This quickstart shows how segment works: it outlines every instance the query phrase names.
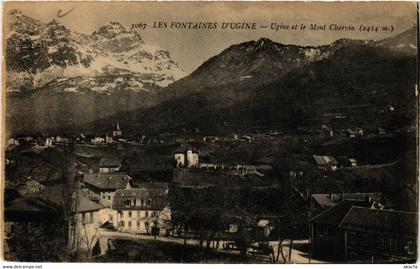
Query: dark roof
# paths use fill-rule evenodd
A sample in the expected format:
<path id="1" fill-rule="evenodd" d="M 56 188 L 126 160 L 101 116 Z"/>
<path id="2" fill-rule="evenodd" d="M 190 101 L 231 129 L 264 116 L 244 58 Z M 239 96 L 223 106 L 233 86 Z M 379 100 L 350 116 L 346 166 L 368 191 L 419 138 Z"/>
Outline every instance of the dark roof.
<path id="1" fill-rule="evenodd" d="M 58 209 L 52 204 L 39 198 L 35 197 L 20 197 L 9 203 L 5 208 L 4 212 L 6 220 L 11 221 L 39 222 L 54 221 L 59 213 Z"/>
<path id="2" fill-rule="evenodd" d="M 417 238 L 418 218 L 418 214 L 413 212 L 386 210 L 367 208 L 363 207 L 353 206 L 343 220 L 339 227 L 346 230 L 386 234 L 404 236 Z"/>
<path id="3" fill-rule="evenodd" d="M 54 185 L 48 186 L 39 192 L 36 196 L 40 198 L 59 207 L 63 206 L 65 202 L 65 198 L 66 200 L 64 189 L 65 191 L 65 186 L 61 184 L 56 184 L 58 185 Z"/>
<path id="4" fill-rule="evenodd" d="M 338 165 L 338 162 L 335 157 L 331 156 L 317 155 L 313 155 L 313 157 L 317 165 L 323 166 L 330 165 Z"/>
<path id="5" fill-rule="evenodd" d="M 144 188 L 140 189 L 136 188 L 137 189 L 129 189 L 117 190 L 114 195 L 112 209 L 128 209 L 137 210 L 141 209 L 156 210 L 161 210 L 167 206 L 167 190 L 159 189 L 150 189 Z M 149 206 L 139 204 L 141 200 L 145 201 L 150 198 L 151 205 Z M 127 205 L 126 202 L 131 200 L 136 198 L 136 205 Z"/>
<path id="6" fill-rule="evenodd" d="M 329 194 L 312 194 L 311 196 L 314 201 L 322 208 L 328 208 L 333 206 L 337 204 L 336 203 L 330 200 Z"/>
<path id="7" fill-rule="evenodd" d="M 336 225 L 338 226 L 351 208 L 353 206 L 369 206 L 368 202 L 363 200 L 343 200 L 343 201 L 334 206 L 329 208 L 313 218 L 312 221 L 314 222 L 327 224 Z"/>
<path id="8" fill-rule="evenodd" d="M 76 212 L 85 212 L 96 211 L 106 207 L 107 206 L 105 206 L 99 202 L 92 201 L 89 197 L 87 193 L 83 191 L 79 191 L 78 194 L 78 202 Z"/>
<path id="9" fill-rule="evenodd" d="M 11 202 L 7 208 L 5 208 L 5 211 L 22 211 L 20 212 L 29 211 L 41 212 L 46 211 L 56 211 L 57 209 L 51 204 L 36 197 L 20 197 Z"/>
<path id="10" fill-rule="evenodd" d="M 125 189 L 129 181 L 131 185 L 131 177 L 124 173 L 109 173 L 107 174 L 88 174 L 84 175 L 83 181 L 87 184 L 95 187 L 101 189 Z"/>
<path id="11" fill-rule="evenodd" d="M 328 208 L 336 205 L 340 202 L 345 199 L 361 200 L 365 200 L 367 198 L 371 198 L 375 200 L 381 198 L 382 198 L 382 193 L 320 193 L 318 194 L 311 194 L 312 198 L 320 207 L 324 208 Z"/>
<path id="12" fill-rule="evenodd" d="M 114 157 L 110 156 L 105 156 L 101 158 L 99 164 L 100 167 L 111 167 L 120 166 L 121 164 L 120 160 Z"/>

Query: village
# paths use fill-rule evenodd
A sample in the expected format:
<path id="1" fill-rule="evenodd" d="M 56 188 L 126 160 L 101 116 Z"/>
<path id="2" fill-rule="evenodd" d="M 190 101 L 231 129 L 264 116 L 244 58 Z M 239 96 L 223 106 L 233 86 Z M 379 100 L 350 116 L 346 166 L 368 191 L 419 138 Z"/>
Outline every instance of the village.
<path id="1" fill-rule="evenodd" d="M 65 252 L 56 251 L 49 259 L 53 260 L 71 258 L 78 261 L 151 261 L 146 249 L 158 250 L 151 259 L 158 262 L 197 262 L 201 260 L 216 262 L 296 263 L 349 262 L 413 262 L 417 256 L 417 182 L 406 166 L 414 160 L 411 143 L 414 129 L 385 130 L 379 127 L 368 130 L 360 128 L 337 130 L 324 125 L 316 130 L 301 130 L 293 134 L 276 130 L 204 135 L 198 130 L 183 130 L 181 134 L 169 133 L 154 135 L 128 136 L 116 121 L 106 133 L 93 135 L 27 135 L 9 138 L 6 154 L 5 210 L 5 253 L 9 260 L 46 260 L 44 253 L 66 244 Z"/>

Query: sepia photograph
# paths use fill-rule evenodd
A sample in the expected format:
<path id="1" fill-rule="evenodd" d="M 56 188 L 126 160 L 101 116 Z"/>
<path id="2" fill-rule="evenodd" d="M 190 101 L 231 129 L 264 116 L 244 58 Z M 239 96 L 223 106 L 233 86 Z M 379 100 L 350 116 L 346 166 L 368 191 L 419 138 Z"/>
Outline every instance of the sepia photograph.
<path id="1" fill-rule="evenodd" d="M 419 64 L 418 49 L 419 31 L 417 2 L 211 2 L 25 1 L 5 1 L 3 5 L 2 117 L 1 230 L 1 259 L 12 264 L 44 262 L 76 263 L 255 264 L 401 264 L 416 266 L 418 254 L 418 181 L 419 169 L 418 96 Z"/>

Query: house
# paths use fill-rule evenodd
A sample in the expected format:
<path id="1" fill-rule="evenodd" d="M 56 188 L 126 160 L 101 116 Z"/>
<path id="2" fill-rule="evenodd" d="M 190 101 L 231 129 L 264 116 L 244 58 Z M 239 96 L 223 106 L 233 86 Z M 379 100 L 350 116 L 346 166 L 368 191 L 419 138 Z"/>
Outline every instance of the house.
<path id="1" fill-rule="evenodd" d="M 351 158 L 350 157 L 349 162 L 351 166 L 352 167 L 356 167 L 357 165 L 357 161 L 358 160 Z"/>
<path id="2" fill-rule="evenodd" d="M 122 135 L 122 130 L 121 132 L 120 127 L 118 121 L 116 124 L 116 128 L 117 129 L 113 130 L 112 135 L 114 137 L 121 137 Z"/>
<path id="3" fill-rule="evenodd" d="M 184 167 L 185 165 L 185 156 L 184 152 L 175 152 L 175 166 L 178 167 Z"/>
<path id="4" fill-rule="evenodd" d="M 117 159 L 117 158 L 110 156 L 105 156 L 101 158 L 99 164 L 99 172 L 104 174 L 107 173 L 112 173 L 117 172 L 120 170 L 121 164 L 120 160 Z"/>
<path id="5" fill-rule="evenodd" d="M 317 166 L 322 170 L 326 170 L 330 169 L 332 170 L 336 170 L 339 163 L 338 162 L 335 157 L 331 156 L 325 156 L 317 155 L 313 155 L 314 160 Z"/>
<path id="6" fill-rule="evenodd" d="M 363 136 L 364 134 L 364 130 L 362 128 L 358 127 L 357 126 L 354 130 L 350 129 L 348 129 L 346 130 L 348 137 L 353 138 L 357 136 Z"/>
<path id="7" fill-rule="evenodd" d="M 124 173 L 114 173 L 102 174 L 85 174 L 83 180 L 84 185 L 93 192 L 98 195 L 102 200 L 107 202 L 112 203 L 115 192 L 119 189 L 128 189 L 133 187 L 132 178 Z"/>
<path id="8" fill-rule="evenodd" d="M 141 233 L 150 234 L 152 227 L 164 228 L 164 220 L 170 220 L 170 211 L 167 200 L 168 191 L 167 186 L 149 184 L 147 185 L 141 185 L 137 188 L 131 188 L 121 189 L 116 191 L 112 205 L 114 212 L 111 223 L 120 231 L 135 233 Z"/>
<path id="9" fill-rule="evenodd" d="M 99 232 L 100 226 L 108 221 L 112 216 L 112 210 L 104 204 L 97 200 L 92 198 L 87 192 L 81 190 L 77 192 L 78 196 L 77 195 L 78 200 L 76 208 L 73 213 L 75 215 L 76 225 L 75 242 L 77 249 L 84 250 L 89 250 L 91 251 L 96 244 L 99 239 Z"/>
<path id="10" fill-rule="evenodd" d="M 53 139 L 50 137 L 46 137 L 48 138 L 45 138 L 44 142 L 44 146 L 49 147 L 53 147 Z"/>
<path id="11" fill-rule="evenodd" d="M 343 230 L 339 229 L 339 225 L 352 207 L 353 206 L 360 206 L 369 207 L 370 205 L 368 201 L 364 200 L 344 200 L 336 205 L 331 207 L 311 219 L 311 242 L 312 254 L 314 258 L 341 261 L 345 259 L 344 243 L 344 234 Z"/>
<path id="12" fill-rule="evenodd" d="M 57 135 L 55 141 L 58 143 L 68 143 L 69 141 L 69 139 L 64 137 L 58 136 L 60 135 Z"/>
<path id="13" fill-rule="evenodd" d="M 101 137 L 96 136 L 95 138 L 91 139 L 91 143 L 94 144 L 101 144 L 105 142 L 105 139 Z"/>
<path id="14" fill-rule="evenodd" d="M 417 261 L 417 242 L 418 214 L 413 212 L 387 210 L 383 210 L 353 206 L 346 215 L 338 227 L 344 231 L 344 245 L 345 261 L 356 262 L 360 261 L 379 262 L 397 262 L 412 263 Z"/>
<path id="15" fill-rule="evenodd" d="M 199 165 L 199 155 L 198 151 L 196 151 L 190 148 L 186 149 L 188 150 L 180 149 L 176 151 L 175 150 L 174 156 L 175 166 L 178 167 L 198 167 Z"/>
<path id="16" fill-rule="evenodd" d="M 19 141 L 17 139 L 13 138 L 9 138 L 8 141 L 8 147 L 12 146 L 16 146 L 19 145 Z"/>

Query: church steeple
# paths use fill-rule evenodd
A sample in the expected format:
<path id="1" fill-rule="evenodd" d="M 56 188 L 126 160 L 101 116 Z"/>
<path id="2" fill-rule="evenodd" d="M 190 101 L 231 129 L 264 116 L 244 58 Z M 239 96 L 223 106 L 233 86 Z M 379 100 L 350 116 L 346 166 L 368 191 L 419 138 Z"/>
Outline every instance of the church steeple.
<path id="1" fill-rule="evenodd" d="M 114 129 L 112 133 L 113 137 L 120 137 L 122 136 L 122 132 L 119 125 L 118 120 L 116 124 L 116 128 L 115 131 Z"/>

